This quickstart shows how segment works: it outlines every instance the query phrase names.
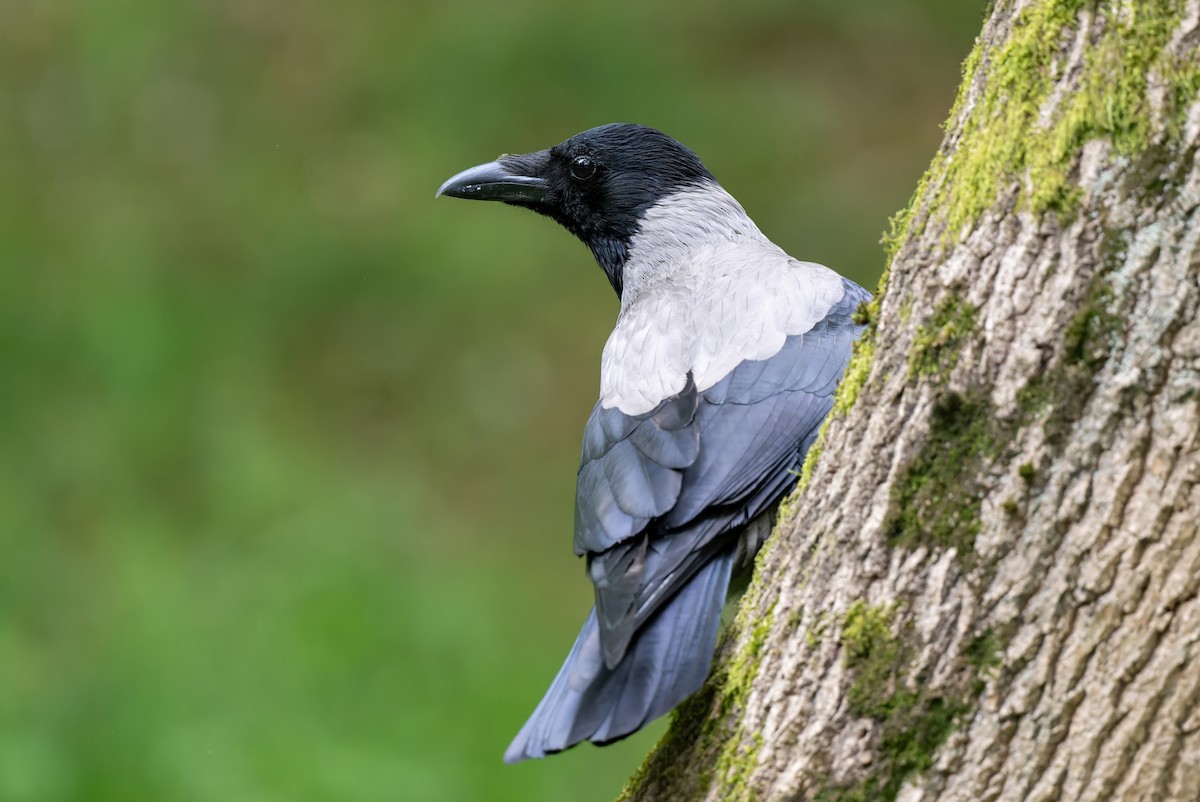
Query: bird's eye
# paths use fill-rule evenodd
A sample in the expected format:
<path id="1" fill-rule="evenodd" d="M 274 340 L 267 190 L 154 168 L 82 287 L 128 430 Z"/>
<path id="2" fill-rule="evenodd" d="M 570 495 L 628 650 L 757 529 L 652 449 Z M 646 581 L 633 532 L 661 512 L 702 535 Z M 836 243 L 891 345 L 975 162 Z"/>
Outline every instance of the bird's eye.
<path id="1" fill-rule="evenodd" d="M 571 176 L 575 179 L 581 181 L 589 179 L 596 173 L 597 167 L 593 160 L 587 156 L 577 156 L 572 161 L 570 169 Z"/>

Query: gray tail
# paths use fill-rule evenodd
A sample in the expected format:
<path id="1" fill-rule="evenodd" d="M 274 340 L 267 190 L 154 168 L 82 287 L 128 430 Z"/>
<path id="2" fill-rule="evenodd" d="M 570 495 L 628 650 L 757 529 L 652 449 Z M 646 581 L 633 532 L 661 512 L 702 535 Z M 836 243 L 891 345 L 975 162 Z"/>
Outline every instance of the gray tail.
<path id="1" fill-rule="evenodd" d="M 701 687 L 710 670 L 722 610 L 726 596 L 735 552 L 729 548 L 698 571 L 636 634 L 619 665 L 610 670 L 604 665 L 595 610 L 591 611 L 573 647 L 547 693 L 505 752 L 506 764 L 561 751 L 585 740 L 601 745 L 623 738 L 665 713 Z"/>

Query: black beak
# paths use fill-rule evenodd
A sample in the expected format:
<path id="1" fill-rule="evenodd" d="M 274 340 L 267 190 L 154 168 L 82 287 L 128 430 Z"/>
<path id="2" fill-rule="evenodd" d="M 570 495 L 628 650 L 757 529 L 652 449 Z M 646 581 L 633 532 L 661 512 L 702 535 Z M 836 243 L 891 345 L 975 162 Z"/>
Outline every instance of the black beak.
<path id="1" fill-rule="evenodd" d="M 507 167 L 498 160 L 464 170 L 446 181 L 438 190 L 435 197 L 444 195 L 460 198 L 482 200 L 496 200 L 521 203 L 537 203 L 545 197 L 547 190 L 547 183 L 544 178 Z M 515 162 L 524 159 L 511 159 Z M 513 157 L 502 157 L 508 160 Z"/>

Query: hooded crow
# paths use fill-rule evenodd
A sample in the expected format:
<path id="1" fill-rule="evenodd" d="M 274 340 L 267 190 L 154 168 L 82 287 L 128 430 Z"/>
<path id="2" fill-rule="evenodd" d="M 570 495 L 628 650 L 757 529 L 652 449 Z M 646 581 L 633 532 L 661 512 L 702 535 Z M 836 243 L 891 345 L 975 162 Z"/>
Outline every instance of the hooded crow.
<path id="1" fill-rule="evenodd" d="M 622 739 L 668 711 L 702 686 L 709 672 L 732 572 L 749 566 L 833 402 L 833 394 L 862 328 L 852 317 L 870 293 L 822 265 L 795 260 L 766 238 L 692 151 L 658 130 L 631 124 L 610 124 L 583 132 L 549 149 L 523 155 L 508 155 L 457 174 L 442 185 L 437 195 L 502 202 L 534 210 L 560 223 L 589 247 L 620 299 L 620 311 L 601 358 L 600 396 L 585 426 L 576 493 L 574 543 L 595 588 L 595 604 L 554 682 L 504 755 L 507 763 L 547 755 L 587 740 L 600 745 Z"/>

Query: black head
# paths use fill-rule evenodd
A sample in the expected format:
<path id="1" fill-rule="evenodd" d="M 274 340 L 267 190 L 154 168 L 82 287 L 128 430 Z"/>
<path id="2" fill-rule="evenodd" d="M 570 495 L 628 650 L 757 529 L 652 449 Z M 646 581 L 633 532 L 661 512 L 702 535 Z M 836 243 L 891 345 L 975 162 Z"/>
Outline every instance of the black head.
<path id="1" fill-rule="evenodd" d="M 661 199 L 682 189 L 714 180 L 696 155 L 678 141 L 650 127 L 628 124 L 611 124 L 585 131 L 549 149 L 523 155 L 508 155 L 455 175 L 439 189 L 438 195 L 485 200 L 498 200 L 534 210 L 557 221 L 589 246 L 617 293 L 621 293 L 622 268 L 644 212 Z"/>

